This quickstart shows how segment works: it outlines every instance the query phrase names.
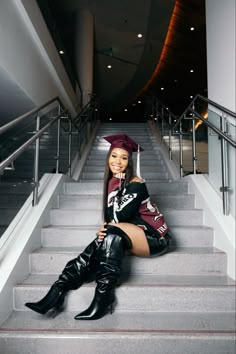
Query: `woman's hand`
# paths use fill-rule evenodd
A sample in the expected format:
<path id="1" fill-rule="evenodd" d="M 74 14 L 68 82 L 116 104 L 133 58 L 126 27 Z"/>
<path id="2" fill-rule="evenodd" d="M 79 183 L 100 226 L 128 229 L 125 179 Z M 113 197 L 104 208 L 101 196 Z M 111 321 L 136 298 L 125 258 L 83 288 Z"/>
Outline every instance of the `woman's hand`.
<path id="1" fill-rule="evenodd" d="M 96 234 L 97 238 L 98 238 L 98 242 L 102 242 L 104 239 L 105 236 L 106 238 L 106 231 L 107 231 L 105 227 L 106 227 L 106 223 L 104 223 L 101 227 Z"/>
<path id="2" fill-rule="evenodd" d="M 117 173 L 119 174 L 115 174 L 114 177 L 120 179 L 125 179 L 125 173 Z"/>

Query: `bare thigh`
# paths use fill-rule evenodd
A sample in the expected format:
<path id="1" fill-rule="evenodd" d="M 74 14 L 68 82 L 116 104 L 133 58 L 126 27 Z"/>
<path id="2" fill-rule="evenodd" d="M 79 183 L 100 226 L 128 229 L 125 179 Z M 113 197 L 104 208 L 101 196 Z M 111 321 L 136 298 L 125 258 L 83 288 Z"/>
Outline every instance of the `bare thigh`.
<path id="1" fill-rule="evenodd" d="M 111 224 L 123 230 L 129 237 L 132 243 L 132 249 L 129 251 L 133 254 L 137 256 L 146 257 L 150 256 L 150 252 L 146 237 L 143 230 L 139 227 L 133 224 L 127 223 L 116 223 L 115 225 Z"/>

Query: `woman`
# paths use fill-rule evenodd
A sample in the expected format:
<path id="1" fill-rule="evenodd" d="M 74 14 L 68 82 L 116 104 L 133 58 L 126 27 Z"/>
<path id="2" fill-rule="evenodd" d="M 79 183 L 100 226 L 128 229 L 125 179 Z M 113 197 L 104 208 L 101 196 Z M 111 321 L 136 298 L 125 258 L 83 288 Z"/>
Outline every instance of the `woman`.
<path id="1" fill-rule="evenodd" d="M 107 157 L 104 178 L 103 207 L 104 223 L 98 231 L 95 238 L 78 257 L 68 262 L 58 279 L 53 285 L 45 297 L 38 302 L 24 304 L 29 308 L 39 313 L 44 314 L 53 309 L 58 312 L 63 305 L 65 296 L 69 290 L 76 289 L 91 278 L 91 274 L 95 274 L 97 284 L 94 297 L 90 306 L 86 310 L 75 316 L 75 320 L 94 320 L 102 317 L 110 308 L 112 312 L 112 306 L 115 300 L 115 286 L 120 275 L 122 259 L 127 251 L 133 255 L 142 257 L 157 256 L 164 254 L 168 249 L 170 238 L 169 231 L 163 217 L 155 205 L 151 203 L 145 183 L 140 177 L 134 176 L 133 169 L 132 152 L 138 151 L 139 147 L 131 138 L 124 134 L 109 136 L 103 138 L 111 144 Z"/>

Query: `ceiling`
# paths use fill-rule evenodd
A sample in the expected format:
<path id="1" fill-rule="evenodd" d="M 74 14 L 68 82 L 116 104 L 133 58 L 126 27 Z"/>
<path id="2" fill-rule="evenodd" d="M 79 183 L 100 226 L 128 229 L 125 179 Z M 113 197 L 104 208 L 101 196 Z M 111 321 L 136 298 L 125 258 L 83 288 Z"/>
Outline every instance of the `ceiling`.
<path id="1" fill-rule="evenodd" d="M 154 95 L 175 114 L 181 114 L 191 100 L 191 97 L 199 93 L 207 97 L 205 6 L 205 0 L 106 0 L 37 0 L 50 30 L 55 39 L 58 49 L 63 49 L 65 53 L 62 58 L 66 65 L 70 62 L 70 75 L 75 76 L 75 44 L 77 14 L 80 9 L 88 9 L 94 17 L 94 93 L 100 98 L 102 115 L 103 120 L 111 117 L 115 120 L 140 120 L 144 119 L 145 102 L 146 98 Z M 137 37 L 138 32 L 142 34 L 142 38 Z M 138 100 L 142 100 L 143 104 L 137 104 Z M 106 68 L 108 64 L 112 66 L 111 69 Z M 194 30 L 189 29 L 194 26 Z"/>

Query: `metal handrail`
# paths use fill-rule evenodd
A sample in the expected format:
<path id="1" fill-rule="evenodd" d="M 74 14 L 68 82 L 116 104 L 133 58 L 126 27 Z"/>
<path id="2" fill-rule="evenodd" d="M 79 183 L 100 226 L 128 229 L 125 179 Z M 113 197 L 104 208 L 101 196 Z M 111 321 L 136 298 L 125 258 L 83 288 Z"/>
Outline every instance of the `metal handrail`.
<path id="1" fill-rule="evenodd" d="M 6 124 L 0 128 L 0 134 L 7 131 L 33 114 L 37 112 L 36 123 L 36 131 L 32 137 L 25 142 L 12 153 L 4 160 L 0 162 L 0 174 L 19 157 L 22 153 L 26 151 L 28 147 L 34 143 L 36 147 L 35 150 L 34 173 L 33 186 L 33 206 L 38 203 L 39 170 L 38 168 L 39 162 L 39 144 L 40 138 L 43 134 L 49 127 L 58 122 L 57 133 L 57 147 L 56 166 L 55 170 L 57 174 L 59 172 L 60 136 L 60 123 L 61 119 L 67 118 L 69 121 L 69 130 L 67 131 L 69 139 L 68 140 L 68 174 L 71 178 L 71 168 L 72 134 L 72 122 L 77 129 L 77 133 L 79 138 L 79 149 L 78 153 L 81 154 L 81 133 L 80 124 L 82 120 L 84 123 L 82 116 L 91 104 L 92 99 L 88 103 L 76 118 L 78 122 L 75 122 L 74 119 L 69 116 L 68 110 L 63 107 L 60 99 L 57 97 L 52 99 L 44 104 L 17 118 L 11 122 Z M 40 129 L 40 119 L 39 112 L 46 107 L 52 103 L 56 100 L 59 104 L 58 109 L 58 115 L 50 120 L 44 127 Z M 89 119 L 85 119 L 86 123 L 87 123 Z"/>
<path id="2" fill-rule="evenodd" d="M 56 97 L 48 101 L 44 104 L 40 106 L 35 108 L 32 110 L 24 114 L 8 123 L 0 127 L 0 135 L 16 125 L 20 122 L 24 120 L 33 114 L 38 112 L 49 105 L 55 101 L 58 101 L 62 108 L 63 106 L 59 97 Z"/>
<path id="3" fill-rule="evenodd" d="M 171 131 L 176 131 L 178 124 L 180 127 L 179 131 L 180 139 L 180 177 L 183 177 L 183 167 L 182 163 L 183 159 L 182 132 L 182 120 L 186 119 L 186 115 L 189 111 L 193 114 L 192 121 L 192 129 L 193 161 L 193 174 L 196 174 L 196 164 L 197 158 L 196 153 L 196 149 L 195 122 L 195 117 L 202 121 L 202 123 L 216 133 L 220 137 L 221 141 L 221 161 L 222 183 L 222 187 L 219 189 L 222 193 L 223 211 L 224 215 L 229 215 L 228 198 L 229 189 L 228 182 L 228 167 L 227 162 L 228 160 L 226 144 L 229 143 L 235 150 L 236 146 L 236 142 L 229 137 L 226 133 L 225 124 L 223 121 L 223 114 L 221 117 L 221 129 L 219 129 L 213 124 L 207 120 L 200 114 L 194 109 L 194 105 L 197 99 L 200 99 L 214 107 L 218 109 L 223 113 L 227 114 L 236 119 L 236 113 L 230 110 L 211 100 L 200 95 L 196 95 L 192 101 L 177 121 Z"/>
<path id="4" fill-rule="evenodd" d="M 204 97 L 199 94 L 197 95 L 196 95 L 188 106 L 177 121 L 173 128 L 174 131 L 176 128 L 185 116 L 186 114 L 191 108 L 194 104 L 198 98 L 202 100 L 207 103 L 208 103 L 222 111 L 230 115 L 235 118 L 236 118 L 236 113 L 232 111 L 209 99 Z M 199 119 L 201 119 L 200 117 Z M 195 115 L 195 112 L 194 113 Z"/>
<path id="5" fill-rule="evenodd" d="M 201 121 L 215 132 L 223 139 L 227 141 L 229 144 L 235 148 L 236 148 L 236 142 L 230 138 L 229 137 L 229 136 L 224 133 L 216 127 L 213 124 L 209 122 L 205 119 L 197 112 L 194 109 L 190 108 L 189 107 L 189 111 L 199 118 Z M 175 129 L 174 127 L 173 129 Z"/>

